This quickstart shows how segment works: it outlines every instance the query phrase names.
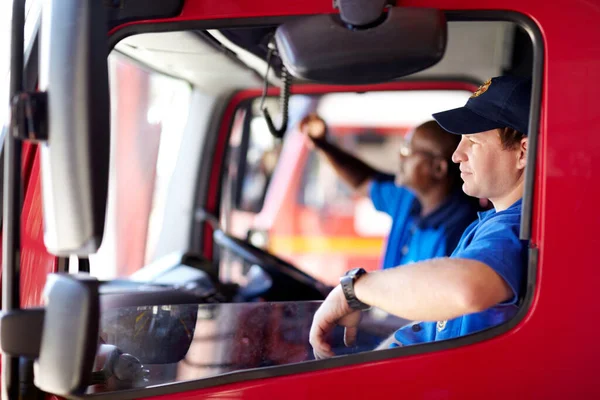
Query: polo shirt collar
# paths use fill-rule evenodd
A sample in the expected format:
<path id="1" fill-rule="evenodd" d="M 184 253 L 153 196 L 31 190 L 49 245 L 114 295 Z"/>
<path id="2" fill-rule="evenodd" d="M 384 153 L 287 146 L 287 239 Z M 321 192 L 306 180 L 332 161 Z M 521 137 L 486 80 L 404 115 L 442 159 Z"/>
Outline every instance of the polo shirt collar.
<path id="1" fill-rule="evenodd" d="M 522 205 L 522 198 L 520 198 L 508 208 L 507 209 L 500 212 L 501 213 L 512 211 L 516 209 L 518 209 L 520 214 L 520 209 Z M 493 207 L 492 209 L 486 211 L 480 212 L 477 213 L 480 221 L 484 220 L 485 218 L 490 216 L 496 213 L 496 211 Z"/>
<path id="2" fill-rule="evenodd" d="M 415 224 L 419 229 L 428 228 L 438 229 L 442 224 L 452 225 L 457 220 L 463 217 L 462 213 L 460 211 L 467 199 L 460 188 L 452 194 L 448 199 L 433 212 L 424 217 L 420 217 L 421 204 L 416 198 L 414 202 L 410 213 L 415 219 Z"/>

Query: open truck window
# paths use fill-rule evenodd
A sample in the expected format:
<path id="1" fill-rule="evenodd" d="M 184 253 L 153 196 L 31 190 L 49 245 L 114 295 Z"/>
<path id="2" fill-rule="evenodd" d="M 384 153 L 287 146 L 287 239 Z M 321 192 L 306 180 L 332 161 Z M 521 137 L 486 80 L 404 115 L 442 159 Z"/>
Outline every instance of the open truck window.
<path id="1" fill-rule="evenodd" d="M 233 92 L 225 109 L 210 105 L 201 122 L 194 120 L 197 105 L 217 102 L 214 92 L 219 83 L 210 78 L 209 64 L 196 64 L 192 75 L 186 75 L 185 82 L 160 76 L 160 70 L 178 78 L 196 56 L 169 59 L 170 36 L 193 46 L 203 46 L 207 38 L 227 48 L 245 31 L 222 32 L 143 34 L 125 39 L 117 48 L 126 55 L 112 55 L 112 67 L 129 68 L 134 77 L 141 74 L 151 84 L 156 75 L 165 85 L 145 85 L 133 93 L 130 79 L 113 80 L 112 94 L 121 105 L 129 97 L 133 106 L 148 96 L 152 100 L 138 110 L 144 122 L 155 115 L 172 121 L 173 133 L 151 136 L 153 131 L 135 126 L 119 135 L 132 134 L 148 146 L 154 136 L 154 154 L 160 149 L 172 163 L 182 151 L 195 152 L 197 170 L 186 174 L 171 165 L 171 183 L 162 197 L 147 197 L 148 208 L 133 207 L 140 213 L 137 221 L 122 224 L 130 229 L 147 226 L 146 249 L 160 248 L 180 227 L 167 218 L 157 219 L 156 215 L 169 215 L 165 207 L 177 207 L 173 199 L 190 195 L 190 186 L 198 197 L 218 167 L 217 196 L 187 215 L 204 235 L 192 237 L 191 252 L 160 257 L 146 256 L 146 265 L 141 268 L 125 263 L 132 270 L 125 274 L 115 263 L 120 276 L 129 276 L 140 284 L 168 284 L 204 300 L 188 305 L 169 304 L 167 298 L 150 306 L 118 307 L 103 313 L 100 326 L 102 349 L 110 355 L 112 345 L 136 357 L 142 366 L 130 386 L 142 387 L 202 379 L 229 373 L 281 366 L 300 366 L 315 359 L 308 338 L 311 323 L 320 303 L 344 272 L 356 267 L 379 270 L 391 221 L 389 216 L 375 210 L 364 194 L 356 194 L 338 177 L 322 155 L 317 154 L 297 127 L 305 114 L 315 112 L 328 121 L 330 140 L 387 173 L 394 174 L 407 135 L 438 111 L 462 106 L 482 82 L 491 76 L 524 72 L 510 69 L 527 62 L 514 53 L 520 27 L 507 22 L 449 22 L 449 50 L 439 64 L 404 81 L 359 87 L 313 86 L 298 82 L 290 99 L 288 128 L 283 139 L 272 136 L 259 105 L 264 102 L 278 120 L 282 110 L 276 96 L 261 101 L 260 80 L 248 75 L 247 88 Z M 336 329 L 330 339 L 335 353 L 351 363 L 379 354 L 389 357 L 402 356 L 402 350 L 373 351 L 395 331 L 414 322 L 373 308 L 364 314 L 355 347 L 344 347 L 342 328 Z M 210 133 L 225 135 L 223 152 L 214 159 L 219 143 L 202 138 L 217 147 L 208 152 L 189 148 L 187 140 Z M 493 334 L 487 333 L 446 343 L 429 344 L 421 351 L 458 346 Z M 465 43 L 466 38 L 479 37 L 484 54 L 472 54 Z M 129 186 L 125 180 L 111 195 L 129 202 Z M 89 389 L 96 394 L 120 389 L 112 382 Z M 136 108 L 117 107 L 115 119 L 129 118 Z M 131 155 L 115 167 L 116 176 L 130 168 Z M 140 172 L 146 172 L 152 181 L 157 154 Z M 207 256 L 207 223 L 216 242 L 210 245 L 211 260 Z M 116 242 L 117 246 L 131 244 L 135 237 L 122 234 Z M 458 59 L 471 64 L 472 70 L 462 70 Z M 213 215 L 208 209 L 215 199 L 218 209 Z M 238 70 L 228 83 L 245 76 Z M 205 97 L 206 103 L 194 103 L 194 97 Z M 204 134 L 189 127 L 207 130 Z M 141 69 L 133 60 L 147 66 Z M 359 352 L 364 358 L 353 358 Z M 131 249 L 124 253 L 133 256 Z"/>
<path id="2" fill-rule="evenodd" d="M 224 230 L 233 235 L 249 239 L 251 243 L 285 259 L 326 284 L 336 285 L 341 275 L 357 266 L 373 271 L 381 268 L 386 239 L 392 226 L 391 216 L 374 208 L 367 193 L 356 192 L 339 176 L 323 154 L 316 151 L 299 128 L 299 121 L 310 112 L 318 113 L 328 125 L 328 140 L 379 170 L 394 175 L 400 164 L 400 150 L 408 135 L 419 125 L 431 119 L 431 115 L 438 110 L 461 107 L 473 93 L 465 90 L 409 90 L 397 91 L 358 93 L 335 93 L 319 95 L 294 95 L 290 100 L 290 124 L 284 140 L 278 140 L 272 136 L 258 107 L 260 99 L 252 100 L 250 121 L 239 126 L 248 126 L 245 132 L 236 125 L 232 126 L 227 173 L 223 183 L 221 207 Z M 221 277 L 238 277 L 239 262 L 224 250 L 220 267 Z M 276 98 L 270 98 L 270 104 L 276 103 Z M 255 201 L 249 207 L 250 197 Z"/>
<path id="3" fill-rule="evenodd" d="M 297 127 L 306 114 L 317 113 L 327 122 L 331 142 L 363 159 L 393 181 L 395 158 L 419 154 L 425 159 L 448 161 L 447 156 L 411 145 L 411 133 L 433 113 L 461 106 L 487 89 L 492 76 L 533 77 L 532 111 L 528 123 L 530 131 L 520 240 L 532 240 L 532 212 L 540 110 L 543 51 L 537 28 L 528 17 L 500 12 L 444 12 L 433 9 L 402 9 L 393 7 L 368 30 L 399 16 L 420 15 L 425 23 L 410 43 L 389 43 L 398 56 L 392 63 L 381 50 L 361 57 L 369 48 L 354 48 L 343 68 L 313 41 L 298 49 L 281 44 L 302 38 L 307 27 L 324 29 L 333 22 L 341 28 L 340 38 L 353 33 L 338 15 L 245 21 L 224 19 L 153 24 L 114 28 L 132 20 L 120 7 L 108 13 L 111 28 L 109 57 L 111 144 L 107 198 L 88 202 L 92 211 L 106 199 L 106 225 L 94 220 L 88 233 L 92 239 L 77 248 L 61 247 L 56 233 L 73 221 L 54 218 L 67 209 L 48 200 L 48 193 L 57 194 L 58 178 L 44 174 L 45 211 L 57 211 L 48 216 L 51 250 L 58 255 L 90 256 L 90 276 L 52 275 L 45 289 L 46 307 L 25 316 L 43 327 L 37 355 L 27 348 L 28 369 L 36 362 L 36 385 L 45 391 L 67 397 L 134 398 L 199 390 L 259 379 L 314 373 L 381 362 L 418 362 L 417 358 L 452 353 L 471 354 L 475 345 L 517 335 L 532 302 L 537 266 L 537 247 L 531 246 L 519 293 L 511 304 L 517 311 L 502 323 L 445 340 L 381 347 L 401 327 L 418 334 L 422 322 L 375 307 L 363 310 L 354 343 L 345 342 L 343 326 L 334 327 L 327 338 L 333 357 L 321 361 L 308 339 L 318 309 L 337 286 L 341 274 L 358 267 L 373 271 L 383 268 L 382 254 L 394 219 L 371 206 L 365 193 L 346 184 Z M 164 4 L 165 19 L 192 11 Z M 93 143 L 94 125 L 76 133 Z M 41 139 L 42 173 L 46 156 L 52 145 Z M 443 331 L 447 321 L 437 321 L 436 330 Z M 43 89 L 53 90 L 46 78 Z M 62 166 L 55 156 L 52 167 Z M 103 245 L 96 239 L 103 232 Z"/>

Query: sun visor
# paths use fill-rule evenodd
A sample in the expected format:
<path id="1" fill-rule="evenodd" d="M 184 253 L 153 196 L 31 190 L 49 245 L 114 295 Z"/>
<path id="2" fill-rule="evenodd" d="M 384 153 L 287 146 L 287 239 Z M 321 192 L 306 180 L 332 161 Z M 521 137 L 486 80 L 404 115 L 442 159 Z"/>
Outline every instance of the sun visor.
<path id="1" fill-rule="evenodd" d="M 275 39 L 279 55 L 288 70 L 295 78 L 333 84 L 361 84 L 385 82 L 423 70 L 439 62 L 444 54 L 447 41 L 447 23 L 443 11 L 432 9 L 390 7 L 383 15 L 379 23 L 375 26 L 357 29 L 343 22 L 339 15 L 320 15 L 301 18 L 283 24 L 276 29 Z"/>

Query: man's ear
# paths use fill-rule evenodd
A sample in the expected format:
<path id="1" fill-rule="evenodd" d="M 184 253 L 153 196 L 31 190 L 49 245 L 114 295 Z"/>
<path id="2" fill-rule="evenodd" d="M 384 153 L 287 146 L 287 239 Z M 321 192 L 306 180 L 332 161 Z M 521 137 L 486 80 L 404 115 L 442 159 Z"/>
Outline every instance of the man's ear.
<path id="1" fill-rule="evenodd" d="M 448 172 L 449 164 L 448 166 L 448 161 L 444 159 L 437 158 L 434 162 L 433 167 L 433 177 L 439 180 L 446 179 Z"/>
<path id="2" fill-rule="evenodd" d="M 519 169 L 523 169 L 526 167 L 527 161 L 528 138 L 523 138 L 519 144 L 518 163 L 517 165 Z"/>

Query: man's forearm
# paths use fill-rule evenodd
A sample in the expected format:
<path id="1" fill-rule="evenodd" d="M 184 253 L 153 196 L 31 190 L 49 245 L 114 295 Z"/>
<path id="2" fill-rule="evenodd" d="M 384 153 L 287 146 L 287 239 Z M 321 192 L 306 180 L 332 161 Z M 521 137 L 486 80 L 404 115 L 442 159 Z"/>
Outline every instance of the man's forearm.
<path id="1" fill-rule="evenodd" d="M 397 316 L 411 320 L 432 321 L 453 319 L 459 316 L 482 311 L 511 297 L 512 292 L 503 279 L 493 270 L 485 264 L 473 260 L 446 258 L 440 258 L 396 268 L 373 272 L 364 276 L 355 283 L 355 294 L 360 301 L 388 312 Z"/>
<path id="2" fill-rule="evenodd" d="M 338 175 L 347 183 L 356 190 L 362 187 L 368 181 L 380 172 L 373 168 L 356 157 L 334 145 L 326 140 L 314 140 L 315 146 L 319 151 L 325 155 Z"/>

